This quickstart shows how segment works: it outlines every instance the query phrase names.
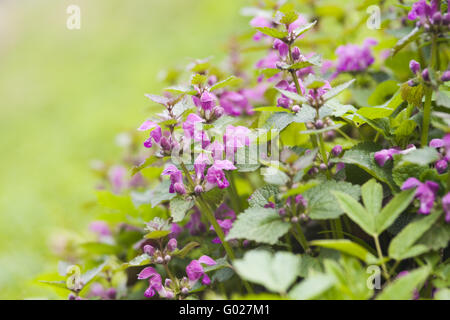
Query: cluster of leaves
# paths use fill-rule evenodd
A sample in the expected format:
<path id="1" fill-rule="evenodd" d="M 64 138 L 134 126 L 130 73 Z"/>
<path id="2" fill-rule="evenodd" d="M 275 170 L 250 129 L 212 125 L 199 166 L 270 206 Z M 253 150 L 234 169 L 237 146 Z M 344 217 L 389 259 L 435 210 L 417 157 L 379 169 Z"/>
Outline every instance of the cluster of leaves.
<path id="1" fill-rule="evenodd" d="M 437 161 L 450 161 L 450 147 L 443 137 L 450 132 L 450 107 L 446 74 L 450 59 L 448 47 L 449 28 L 445 17 L 438 21 L 435 15 L 421 24 L 406 18 L 416 5 L 385 1 L 342 2 L 346 8 L 318 0 L 311 6 L 298 0 L 299 5 L 266 0 L 264 6 L 244 8 L 242 14 L 252 16 L 252 29 L 233 39 L 229 58 L 222 70 L 209 59 L 192 61 L 185 72 L 175 69 L 167 71 L 165 80 L 169 85 L 163 96 L 149 95 L 150 99 L 164 108 L 151 125 L 150 145 L 158 143 L 147 151 L 141 145 L 142 135 L 134 133 L 123 134 L 118 139 L 126 151 L 122 165 L 95 164 L 102 184 L 93 207 L 98 219 L 92 226 L 91 241 L 68 238 L 57 248 L 60 259 L 59 274 L 42 276 L 39 283 L 51 285 L 70 298 L 135 299 L 153 295 L 150 289 L 160 290 L 159 298 L 197 299 L 208 298 L 315 299 L 450 299 L 450 271 L 448 243 L 450 239 L 450 174 Z M 246 163 L 231 160 L 226 173 L 219 170 L 227 184 L 209 184 L 212 180 L 185 159 L 194 157 L 185 149 L 180 163 L 170 158 L 173 149 L 186 143 L 186 137 L 176 138 L 176 129 L 189 122 L 189 115 L 197 115 L 203 124 L 202 135 L 230 135 L 227 128 L 238 126 L 267 131 L 240 145 L 233 157 L 243 152 Z M 382 20 L 380 30 L 365 29 L 366 9 L 371 4 L 380 5 Z M 275 161 L 255 157 L 256 150 L 267 143 L 275 145 L 281 156 Z M 152 265 L 165 281 L 164 288 L 142 279 L 142 268 Z M 380 39 L 373 47 L 346 47 L 346 54 L 336 48 L 369 36 Z M 409 60 L 419 61 L 426 74 L 410 71 Z M 432 1 L 442 16 L 447 12 L 446 1 Z M 168 179 L 161 175 L 169 163 L 175 164 Z M 206 153 L 207 147 L 190 145 L 188 150 Z M 198 265 L 202 280 L 191 272 L 193 264 Z M 368 64 L 353 68 L 351 63 L 363 60 Z M 211 257 L 215 261 L 201 264 L 203 256 Z M 179 247 L 172 249 L 169 239 L 176 239 Z M 417 179 L 414 187 L 407 187 L 411 177 Z M 433 138 L 443 142 L 437 146 L 429 143 Z M 156 130 L 167 131 L 166 136 L 155 135 Z M 308 24 L 310 16 L 317 20 Z"/>

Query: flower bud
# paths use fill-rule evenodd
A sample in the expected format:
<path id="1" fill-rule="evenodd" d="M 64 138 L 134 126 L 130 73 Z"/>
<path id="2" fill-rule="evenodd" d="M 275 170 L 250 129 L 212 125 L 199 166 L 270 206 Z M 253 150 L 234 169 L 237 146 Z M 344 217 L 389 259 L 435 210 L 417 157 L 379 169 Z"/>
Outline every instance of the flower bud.
<path id="1" fill-rule="evenodd" d="M 448 70 L 444 72 L 441 77 L 441 81 L 446 82 L 446 81 L 450 81 L 450 70 Z"/>
<path id="2" fill-rule="evenodd" d="M 213 111 L 215 118 L 220 118 L 224 113 L 224 109 L 222 107 L 218 106 L 216 106 L 213 110 Z"/>
<path id="3" fill-rule="evenodd" d="M 449 25 L 450 23 L 450 13 L 446 13 L 443 17 L 443 21 L 444 25 Z"/>
<path id="4" fill-rule="evenodd" d="M 289 99 L 284 97 L 280 97 L 279 99 L 278 97 L 277 104 L 280 107 L 286 108 L 289 108 L 290 102 L 290 100 Z"/>
<path id="5" fill-rule="evenodd" d="M 307 128 L 310 129 L 314 129 L 314 124 L 311 122 L 307 122 L 306 125 Z"/>
<path id="6" fill-rule="evenodd" d="M 170 287 L 172 283 L 172 280 L 168 278 L 165 280 L 165 285 L 166 287 Z"/>
<path id="7" fill-rule="evenodd" d="M 300 111 L 300 106 L 299 105 L 295 105 L 292 107 L 292 111 L 296 113 Z"/>
<path id="8" fill-rule="evenodd" d="M 295 61 L 300 59 L 301 53 L 300 54 L 300 49 L 298 47 L 294 47 L 292 51 L 292 57 Z"/>
<path id="9" fill-rule="evenodd" d="M 324 125 L 323 121 L 319 119 L 319 121 L 318 119 L 315 123 L 315 128 L 318 129 L 322 129 Z"/>
<path id="10" fill-rule="evenodd" d="M 153 246 L 149 245 L 145 245 L 143 249 L 144 253 L 145 253 L 150 256 L 153 256 L 155 252 L 155 250 Z"/>
<path id="11" fill-rule="evenodd" d="M 325 163 L 321 163 L 319 166 L 319 169 L 323 171 L 327 169 L 327 165 Z"/>
<path id="12" fill-rule="evenodd" d="M 160 256 L 157 257 L 155 262 L 158 264 L 162 264 L 164 261 L 162 257 Z"/>
<path id="13" fill-rule="evenodd" d="M 184 185 L 181 183 L 175 183 L 174 185 L 174 189 L 178 194 L 182 194 L 181 195 L 186 193 L 186 191 Z"/>
<path id="14" fill-rule="evenodd" d="M 411 87 L 414 87 L 418 85 L 418 83 L 413 79 L 412 79 L 408 81 L 408 85 Z"/>
<path id="15" fill-rule="evenodd" d="M 110 288 L 106 290 L 106 295 L 109 299 L 113 300 L 116 299 L 117 294 L 117 290 L 114 288 Z"/>
<path id="16" fill-rule="evenodd" d="M 298 219 L 299 221 L 298 217 L 295 216 L 291 218 L 291 222 L 294 223 L 298 223 Z"/>
<path id="17" fill-rule="evenodd" d="M 447 161 L 443 159 L 444 160 L 441 160 L 437 161 L 435 165 L 436 169 L 438 172 L 440 174 L 444 173 L 447 169 L 448 167 L 448 165 Z"/>
<path id="18" fill-rule="evenodd" d="M 437 12 L 433 14 L 432 18 L 433 24 L 439 25 L 442 21 L 442 16 L 440 12 Z"/>
<path id="19" fill-rule="evenodd" d="M 424 69 L 422 73 L 422 77 L 424 81 L 430 81 L 428 68 L 427 68 L 425 69 Z"/>
<path id="20" fill-rule="evenodd" d="M 286 209 L 285 208 L 281 208 L 280 210 L 279 208 L 278 214 L 282 217 L 284 217 L 286 214 Z"/>
<path id="21" fill-rule="evenodd" d="M 165 263 L 166 262 L 169 262 L 171 260 L 171 256 L 170 255 L 166 255 L 164 258 Z"/>
<path id="22" fill-rule="evenodd" d="M 199 194 L 203 192 L 204 191 L 202 186 L 201 185 L 197 185 L 196 187 L 195 185 L 194 192 L 197 194 Z"/>
<path id="23" fill-rule="evenodd" d="M 341 145 L 336 145 L 336 147 L 335 145 L 331 151 L 332 155 L 334 156 L 338 156 L 342 153 L 343 149 Z"/>
<path id="24" fill-rule="evenodd" d="M 171 150 L 171 145 L 170 141 L 166 137 L 162 137 L 160 141 L 161 148 L 164 150 Z"/>
<path id="25" fill-rule="evenodd" d="M 174 292 L 170 290 L 166 290 L 165 297 L 165 298 L 169 299 L 173 299 L 175 295 L 174 296 Z"/>
<path id="26" fill-rule="evenodd" d="M 173 238 L 169 240 L 166 247 L 167 247 L 167 251 L 168 250 L 171 252 L 177 249 L 177 240 L 174 238 Z"/>
<path id="27" fill-rule="evenodd" d="M 415 74 L 420 71 L 421 68 L 419 63 L 415 60 L 411 60 L 409 64 L 409 67 L 411 71 Z"/>
<path id="28" fill-rule="evenodd" d="M 183 295 L 187 295 L 189 293 L 189 289 L 185 287 L 184 286 L 181 290 L 181 292 Z"/>

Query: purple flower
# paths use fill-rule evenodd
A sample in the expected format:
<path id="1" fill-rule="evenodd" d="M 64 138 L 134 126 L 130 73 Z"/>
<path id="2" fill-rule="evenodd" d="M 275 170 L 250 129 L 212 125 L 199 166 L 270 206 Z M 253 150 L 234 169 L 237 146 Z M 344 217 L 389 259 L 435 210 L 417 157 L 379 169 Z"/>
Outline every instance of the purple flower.
<path id="1" fill-rule="evenodd" d="M 344 148 L 340 145 L 335 145 L 337 146 L 334 146 L 332 150 L 331 149 L 331 153 L 334 155 L 332 156 L 338 156 L 342 153 L 343 149 Z"/>
<path id="2" fill-rule="evenodd" d="M 196 114 L 194 113 L 190 113 L 192 114 L 189 114 L 182 126 L 185 134 L 188 138 L 193 138 L 196 131 L 196 127 L 197 123 L 201 123 L 205 121 L 205 120 Z"/>
<path id="3" fill-rule="evenodd" d="M 194 164 L 194 169 L 196 173 L 196 178 L 199 182 L 204 176 L 204 172 L 206 168 L 207 165 L 211 163 L 211 161 L 207 154 L 203 153 L 202 153 L 195 159 Z"/>
<path id="4" fill-rule="evenodd" d="M 273 44 L 273 48 L 277 50 L 278 50 L 280 57 L 284 58 L 285 57 L 288 55 L 289 50 L 289 46 L 285 43 L 282 41 L 278 39 L 275 39 Z"/>
<path id="5" fill-rule="evenodd" d="M 218 263 L 208 256 L 204 255 L 197 260 L 192 260 L 186 268 L 186 273 L 191 283 L 191 285 L 195 284 L 195 282 L 202 278 L 202 282 L 205 286 L 210 284 L 210 279 L 206 274 L 202 265 L 212 266 Z"/>
<path id="6" fill-rule="evenodd" d="M 242 94 L 237 92 L 225 91 L 220 97 L 220 104 L 223 108 L 226 113 L 233 116 L 237 116 L 241 115 L 244 111 L 251 110 L 251 106 L 247 98 Z"/>
<path id="7" fill-rule="evenodd" d="M 295 197 L 295 203 L 297 204 L 301 204 L 305 209 L 307 206 L 307 200 L 300 194 Z"/>
<path id="8" fill-rule="evenodd" d="M 223 157 L 224 145 L 216 140 L 213 143 L 209 144 L 206 148 L 207 151 L 211 151 L 212 153 L 212 158 L 215 159 L 219 160 L 223 159 Z"/>
<path id="9" fill-rule="evenodd" d="M 227 160 L 215 160 L 215 163 L 208 169 L 206 177 L 207 182 L 213 185 L 217 185 L 221 189 L 227 188 L 229 185 L 229 183 L 227 179 L 223 170 L 232 170 L 236 169 L 236 168 L 231 161 Z"/>
<path id="10" fill-rule="evenodd" d="M 107 223 L 103 221 L 92 221 L 89 226 L 89 230 L 99 235 L 100 236 L 111 236 L 112 234 L 110 229 Z"/>
<path id="11" fill-rule="evenodd" d="M 416 188 L 415 198 L 419 199 L 420 203 L 420 207 L 418 213 L 423 214 L 429 214 L 433 208 L 436 195 L 439 188 L 438 184 L 432 181 L 426 181 L 425 183 L 421 183 L 418 179 L 411 177 L 406 180 L 403 184 L 401 188 L 403 190 L 411 189 Z"/>
<path id="12" fill-rule="evenodd" d="M 161 139 L 162 133 L 161 127 L 156 123 L 150 120 L 146 120 L 138 129 L 140 131 L 144 131 L 151 130 L 150 135 L 150 137 L 144 142 L 144 146 L 147 148 L 151 148 L 152 146 L 152 140 L 153 138 L 154 142 L 159 143 Z"/>
<path id="13" fill-rule="evenodd" d="M 144 294 L 144 296 L 149 298 L 154 296 L 156 292 L 161 292 L 162 294 L 162 289 L 163 289 L 161 276 L 159 274 L 153 267 L 145 267 L 138 275 L 138 279 L 140 280 L 145 279 L 149 279 L 149 286 L 146 290 Z"/>
<path id="14" fill-rule="evenodd" d="M 293 32 L 300 27 L 306 24 L 307 22 L 305 18 L 301 15 L 299 15 L 297 19 L 292 23 L 290 24 L 288 28 L 288 32 L 291 33 Z"/>
<path id="15" fill-rule="evenodd" d="M 417 61 L 413 60 L 411 60 L 409 64 L 409 66 L 412 72 L 415 74 L 419 72 L 421 68 L 419 63 Z"/>
<path id="16" fill-rule="evenodd" d="M 338 56 L 337 65 L 337 72 L 353 72 L 366 70 L 369 66 L 373 64 L 374 58 L 371 52 L 371 47 L 377 43 L 374 39 L 368 38 L 361 47 L 353 44 L 350 44 L 339 46 L 336 51 L 336 55 Z"/>
<path id="17" fill-rule="evenodd" d="M 443 148 L 440 150 L 441 154 L 441 159 L 436 162 L 435 165 L 436 170 L 441 174 L 445 172 L 446 171 L 448 167 L 448 163 L 450 159 L 450 134 L 446 134 L 443 138 L 444 139 L 433 139 L 429 142 L 429 146 L 438 149 Z"/>
<path id="18" fill-rule="evenodd" d="M 438 1 L 436 0 L 431 0 L 430 6 L 429 3 L 428 5 L 426 0 L 420 0 L 413 4 L 411 11 L 408 14 L 408 19 L 410 20 L 414 20 L 419 19 L 421 24 L 423 24 L 429 20 L 438 10 L 438 5 L 437 7 Z"/>
<path id="19" fill-rule="evenodd" d="M 233 222 L 231 219 L 225 219 L 223 220 L 217 219 L 217 221 L 219 225 L 223 231 L 225 235 L 227 235 L 231 229 Z M 221 242 L 220 238 L 218 237 L 217 237 L 212 240 L 213 243 L 220 244 Z M 211 225 L 210 230 L 214 230 L 213 225 L 212 227 Z"/>
<path id="20" fill-rule="evenodd" d="M 295 93 L 297 93 L 297 91 L 294 83 L 288 84 L 290 83 L 286 80 L 282 80 L 275 85 L 276 88 Z M 285 108 L 289 108 L 289 106 L 292 102 L 293 101 L 284 95 L 280 95 L 282 96 L 277 100 L 277 106 Z"/>
<path id="21" fill-rule="evenodd" d="M 109 171 L 108 173 L 108 177 L 112 187 L 112 191 L 117 194 L 121 192 L 124 187 L 126 186 L 126 182 L 125 179 L 127 175 L 127 169 L 122 166 L 117 166 L 119 165 L 115 166 L 112 166 Z"/>
<path id="22" fill-rule="evenodd" d="M 300 59 L 301 55 L 300 49 L 298 47 L 294 47 L 292 51 L 292 58 L 296 61 Z"/>
<path id="23" fill-rule="evenodd" d="M 393 155 L 396 154 L 406 154 L 416 149 L 414 145 L 412 144 L 411 144 L 407 146 L 407 149 L 403 150 L 397 147 L 386 149 L 381 150 L 377 152 L 375 152 L 374 157 L 375 161 L 381 166 L 384 166 L 387 161 L 393 159 Z"/>
<path id="24" fill-rule="evenodd" d="M 231 154 L 236 152 L 238 148 L 249 146 L 250 142 L 250 136 L 251 130 L 243 126 L 237 126 L 227 125 L 223 139 L 225 147 L 225 151 L 227 155 Z"/>
<path id="25" fill-rule="evenodd" d="M 435 167 L 438 173 L 440 174 L 444 173 L 447 169 L 448 168 L 448 164 L 446 160 L 444 159 L 440 159 L 442 160 L 438 160 L 435 164 Z"/>
<path id="26" fill-rule="evenodd" d="M 448 224 L 450 221 L 450 192 L 448 192 L 442 199 L 442 205 L 445 215 L 445 220 Z"/>
<path id="27" fill-rule="evenodd" d="M 201 215 L 200 211 L 196 208 L 194 212 L 192 213 L 190 217 L 190 221 L 185 226 L 189 231 L 191 235 L 195 235 L 204 232 L 206 229 L 205 225 L 201 222 Z"/>
<path id="28" fill-rule="evenodd" d="M 184 188 L 182 172 L 179 170 L 173 165 L 169 165 L 162 173 L 162 175 L 168 175 L 170 176 L 171 184 L 169 189 L 169 193 L 174 193 L 176 192 L 180 194 L 184 194 L 185 192 L 185 188 Z"/>
<path id="29" fill-rule="evenodd" d="M 445 82 L 450 81 L 450 70 L 448 70 L 444 72 L 441 77 L 441 81 Z"/>
<path id="30" fill-rule="evenodd" d="M 173 238 L 169 240 L 166 247 L 168 251 L 172 251 L 171 252 L 177 249 L 177 240 L 174 238 Z"/>

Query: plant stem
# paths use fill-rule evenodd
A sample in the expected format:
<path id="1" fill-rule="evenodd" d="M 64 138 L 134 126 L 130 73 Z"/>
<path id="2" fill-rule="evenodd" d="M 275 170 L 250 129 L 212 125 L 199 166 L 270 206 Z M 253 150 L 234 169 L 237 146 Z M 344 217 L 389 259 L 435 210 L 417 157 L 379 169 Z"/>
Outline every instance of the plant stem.
<path id="1" fill-rule="evenodd" d="M 384 261 L 383 261 L 384 259 L 379 241 L 377 234 L 372 237 L 374 238 L 377 251 L 379 258 L 381 261 L 383 272 L 386 279 L 389 283 L 390 276 L 388 272 Z"/>
<path id="2" fill-rule="evenodd" d="M 331 178 L 331 177 L 328 166 L 328 159 L 326 151 L 325 145 L 322 134 L 318 133 L 320 134 L 317 134 L 318 142 L 319 140 L 320 151 L 323 161 L 327 168 L 326 169 L 326 175 L 328 180 L 332 179 Z"/>
<path id="3" fill-rule="evenodd" d="M 333 221 L 335 227 L 336 233 L 337 238 L 339 239 L 343 239 L 344 237 L 344 235 L 342 225 L 340 218 L 340 216 Z"/>
<path id="4" fill-rule="evenodd" d="M 309 254 L 310 252 L 311 254 L 311 249 L 310 249 L 306 238 L 300 226 L 296 223 L 294 225 L 296 231 L 292 230 L 291 231 L 294 237 L 299 243 L 302 247 L 305 252 Z"/>
<path id="5" fill-rule="evenodd" d="M 196 202 L 200 209 L 204 214 L 213 227 L 223 246 L 227 255 L 231 261 L 235 260 L 235 255 L 229 243 L 225 241 L 225 235 L 222 229 L 215 218 L 214 213 L 200 193 L 196 198 Z M 195 185 L 189 172 L 183 162 L 181 162 L 181 167 L 193 189 Z M 246 281 L 242 280 L 244 285 L 249 293 L 253 293 L 253 290 L 250 284 Z"/>
<path id="6" fill-rule="evenodd" d="M 239 195 L 238 195 L 235 183 L 234 176 L 231 172 L 227 172 L 226 174 L 228 179 L 230 183 L 230 187 L 228 188 L 228 192 L 230 196 L 233 208 L 233 210 L 237 213 L 241 212 L 242 210 Z"/>
<path id="7" fill-rule="evenodd" d="M 427 146 L 428 142 L 428 134 L 431 117 L 431 105 L 432 93 L 432 89 L 426 86 L 425 91 L 425 101 L 423 115 L 422 135 L 421 136 L 421 146 L 423 147 Z"/>
<path id="8" fill-rule="evenodd" d="M 428 142 L 428 137 L 429 127 L 431 120 L 431 110 L 432 96 L 433 90 L 432 92 L 432 87 L 425 84 L 425 101 L 423 115 L 423 120 L 421 140 L 421 146 L 423 147 L 427 146 Z M 437 49 L 436 36 L 433 35 L 432 40 L 431 57 L 428 69 L 429 73 L 433 73 L 434 71 L 435 58 L 436 58 L 438 54 Z"/>

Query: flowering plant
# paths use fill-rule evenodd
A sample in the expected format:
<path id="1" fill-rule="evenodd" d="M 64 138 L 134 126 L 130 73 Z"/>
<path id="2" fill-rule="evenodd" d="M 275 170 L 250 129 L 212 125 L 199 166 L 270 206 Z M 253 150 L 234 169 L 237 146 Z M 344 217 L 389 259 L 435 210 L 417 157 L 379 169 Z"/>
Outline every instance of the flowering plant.
<path id="1" fill-rule="evenodd" d="M 90 225 L 91 240 L 60 250 L 59 276 L 45 283 L 70 292 L 70 299 L 206 299 L 211 298 L 360 299 L 449 299 L 450 179 L 448 164 L 450 160 L 449 36 L 450 16 L 447 1 L 421 1 L 393 6 L 391 1 L 378 1 L 383 15 L 389 15 L 381 29 L 366 32 L 359 22 L 367 9 L 355 2 L 348 11 L 356 14 L 347 16 L 343 9 L 328 6 L 319 1 L 317 6 L 295 5 L 284 1 L 269 1 L 242 11 L 249 19 L 251 29 L 231 42 L 229 57 L 223 65 L 215 65 L 211 59 L 195 60 L 182 72 L 167 72 L 168 86 L 161 95 L 147 94 L 149 101 L 160 106 L 160 112 L 143 121 L 136 132 L 120 136 L 125 153 L 123 163 L 110 166 L 100 163 L 94 168 L 101 178 L 97 199 L 97 220 Z"/>

